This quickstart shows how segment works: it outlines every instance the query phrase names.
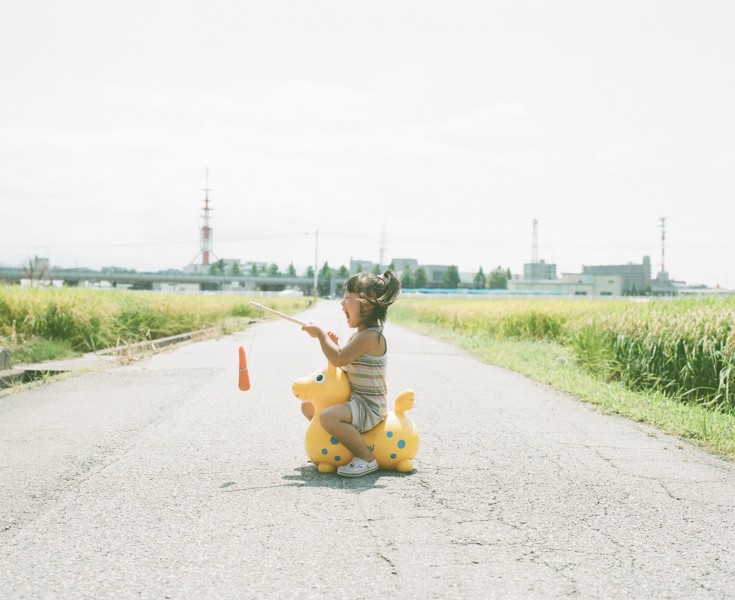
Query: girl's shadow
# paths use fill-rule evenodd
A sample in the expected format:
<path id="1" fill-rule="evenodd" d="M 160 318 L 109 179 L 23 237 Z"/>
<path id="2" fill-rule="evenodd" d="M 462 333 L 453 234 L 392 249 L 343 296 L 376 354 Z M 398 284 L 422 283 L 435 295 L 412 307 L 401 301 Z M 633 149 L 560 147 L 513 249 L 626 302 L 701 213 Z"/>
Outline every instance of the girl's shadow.
<path id="1" fill-rule="evenodd" d="M 359 493 L 368 489 L 383 489 L 387 486 L 378 483 L 381 478 L 388 477 L 401 477 L 405 475 L 391 471 L 385 471 L 381 470 L 356 478 L 343 477 L 333 473 L 320 473 L 315 465 L 310 464 L 295 468 L 299 475 L 286 475 L 281 478 L 290 482 L 285 486 L 343 489 L 347 491 Z"/>
<path id="2" fill-rule="evenodd" d="M 257 485 L 250 487 L 237 487 L 234 481 L 227 482 L 219 486 L 220 491 L 228 493 L 237 492 L 245 492 L 253 490 L 260 490 L 265 488 L 288 487 L 306 487 L 340 489 L 354 493 L 360 493 L 369 489 L 383 489 L 387 486 L 378 483 L 381 478 L 404 477 L 411 474 L 404 474 L 393 471 L 380 470 L 364 476 L 356 478 L 343 477 L 333 473 L 320 473 L 315 465 L 310 464 L 301 466 L 294 469 L 300 474 L 290 475 L 285 475 L 281 478 L 287 483 L 271 485 Z"/>

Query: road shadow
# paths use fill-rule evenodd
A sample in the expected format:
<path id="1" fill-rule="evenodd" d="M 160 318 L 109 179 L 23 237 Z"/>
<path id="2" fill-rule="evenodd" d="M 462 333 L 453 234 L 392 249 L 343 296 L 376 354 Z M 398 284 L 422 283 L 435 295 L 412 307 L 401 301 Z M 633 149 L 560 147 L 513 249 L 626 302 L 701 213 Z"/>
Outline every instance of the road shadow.
<path id="1" fill-rule="evenodd" d="M 285 475 L 281 478 L 289 482 L 285 486 L 341 489 L 349 492 L 360 493 L 369 489 L 384 489 L 386 486 L 379 483 L 381 479 L 388 477 L 404 477 L 408 474 L 403 474 L 392 471 L 379 470 L 373 473 L 356 478 L 343 477 L 333 473 L 320 473 L 315 465 L 310 464 L 295 468 L 298 474 L 290 475 Z"/>
<path id="2" fill-rule="evenodd" d="M 338 489 L 354 493 L 360 493 L 369 489 L 384 489 L 386 486 L 379 483 L 382 478 L 401 478 L 409 476 L 413 473 L 399 473 L 395 471 L 388 471 L 380 470 L 361 477 L 355 478 L 342 477 L 334 473 L 320 473 L 315 465 L 309 464 L 295 468 L 295 474 L 282 476 L 284 483 L 274 485 L 241 487 L 236 487 L 236 483 L 231 481 L 220 485 L 220 491 L 226 493 L 243 492 L 281 487 L 305 487 Z"/>

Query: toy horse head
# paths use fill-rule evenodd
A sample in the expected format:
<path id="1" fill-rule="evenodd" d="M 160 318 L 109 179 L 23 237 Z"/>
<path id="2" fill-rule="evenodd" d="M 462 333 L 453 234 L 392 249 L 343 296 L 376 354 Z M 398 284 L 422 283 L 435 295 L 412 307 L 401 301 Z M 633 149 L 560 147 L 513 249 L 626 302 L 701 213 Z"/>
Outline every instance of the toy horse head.
<path id="1" fill-rule="evenodd" d="M 349 400 L 350 386 L 346 373 L 329 363 L 325 369 L 319 370 L 305 378 L 297 379 L 292 385 L 292 390 L 295 396 L 303 402 L 311 402 L 317 413 L 328 407 Z"/>

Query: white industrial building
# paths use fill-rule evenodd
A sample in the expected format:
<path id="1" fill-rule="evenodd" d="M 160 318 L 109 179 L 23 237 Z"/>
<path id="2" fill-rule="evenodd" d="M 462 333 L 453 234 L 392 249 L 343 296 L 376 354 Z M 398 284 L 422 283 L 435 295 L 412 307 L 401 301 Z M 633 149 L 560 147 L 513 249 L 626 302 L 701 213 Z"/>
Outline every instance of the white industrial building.
<path id="1" fill-rule="evenodd" d="M 579 274 L 563 273 L 560 279 L 531 281 L 523 279 L 511 279 L 508 283 L 509 292 L 548 294 L 570 296 L 621 296 L 623 291 L 623 277 L 619 275 L 596 275 L 584 273 Z"/>

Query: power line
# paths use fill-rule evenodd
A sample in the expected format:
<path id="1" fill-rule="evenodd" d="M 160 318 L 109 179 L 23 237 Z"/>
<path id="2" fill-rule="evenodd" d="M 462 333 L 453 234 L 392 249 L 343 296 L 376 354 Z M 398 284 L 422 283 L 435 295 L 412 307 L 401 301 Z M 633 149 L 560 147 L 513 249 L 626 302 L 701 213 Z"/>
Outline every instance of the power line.
<path id="1" fill-rule="evenodd" d="M 196 240 L 190 240 L 186 241 L 152 242 L 131 242 L 79 244 L 49 244 L 41 242 L 33 244 L 15 245 L 0 245 L 0 249 L 15 249 L 36 248 L 41 246 L 48 249 L 65 248 L 92 248 L 115 247 L 140 247 L 184 245 L 195 245 L 199 242 Z M 287 234 L 248 236 L 218 240 L 222 242 L 245 241 L 271 239 L 303 237 L 306 234 Z"/>
<path id="2" fill-rule="evenodd" d="M 191 239 L 184 241 L 92 243 L 86 244 L 62 244 L 38 242 L 31 244 L 9 245 L 0 245 L 0 249 L 7 250 L 17 250 L 39 248 L 49 249 L 72 248 L 88 248 L 149 247 L 185 245 L 198 245 L 198 240 Z M 474 241 L 466 239 L 462 240 L 423 237 L 406 235 L 397 236 L 401 242 L 423 243 L 437 245 L 447 244 L 454 246 L 471 247 L 475 246 L 480 247 L 497 246 L 516 247 L 526 245 L 520 241 L 507 241 L 491 243 L 482 240 Z M 219 239 L 217 243 L 254 241 L 276 239 L 296 238 L 315 235 L 313 231 L 297 233 L 253 235 Z M 721 248 L 729 248 L 735 245 L 734 241 L 711 241 L 694 243 L 686 242 L 676 244 L 680 248 L 702 248 L 706 247 Z M 323 232 L 319 230 L 319 237 L 354 239 L 380 239 L 375 235 L 367 234 Z M 584 243 L 557 242 L 551 245 L 561 248 L 575 249 L 581 247 L 588 248 L 590 244 Z M 601 247 L 614 247 L 627 248 L 635 245 L 635 243 L 621 242 L 601 243 Z"/>

